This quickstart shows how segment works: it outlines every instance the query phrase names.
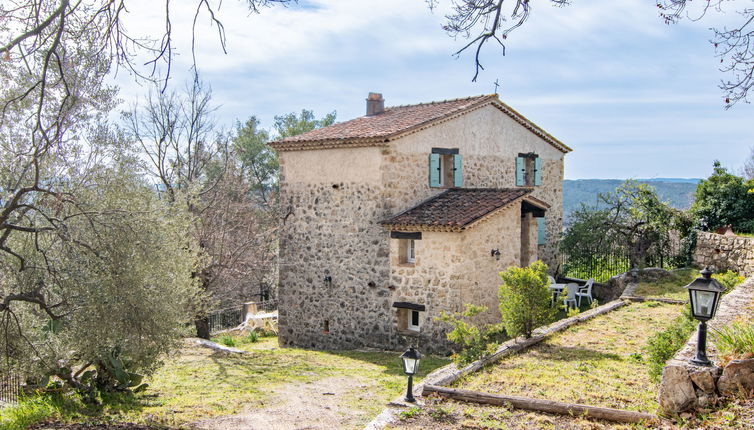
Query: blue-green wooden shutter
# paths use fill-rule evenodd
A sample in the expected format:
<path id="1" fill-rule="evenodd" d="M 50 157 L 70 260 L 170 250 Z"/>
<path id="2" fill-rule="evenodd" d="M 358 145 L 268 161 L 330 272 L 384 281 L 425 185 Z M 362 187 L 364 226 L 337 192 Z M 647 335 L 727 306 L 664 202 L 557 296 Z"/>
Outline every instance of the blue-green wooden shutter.
<path id="1" fill-rule="evenodd" d="M 516 157 L 516 186 L 525 186 L 525 159 L 522 157 Z"/>
<path id="2" fill-rule="evenodd" d="M 441 187 L 440 168 L 440 154 L 433 153 L 429 155 L 429 187 Z"/>
<path id="3" fill-rule="evenodd" d="M 459 154 L 453 154 L 454 177 L 454 187 L 462 187 L 463 182 L 462 179 L 462 156 Z"/>
<path id="4" fill-rule="evenodd" d="M 544 245 L 545 243 L 546 235 L 545 222 L 545 218 L 541 217 L 537 217 L 539 218 L 536 218 L 537 222 L 537 227 L 538 235 L 537 244 L 540 245 Z"/>
<path id="5" fill-rule="evenodd" d="M 542 181 L 541 166 L 541 158 L 537 157 L 535 159 L 535 167 L 534 185 L 537 186 L 541 185 Z"/>

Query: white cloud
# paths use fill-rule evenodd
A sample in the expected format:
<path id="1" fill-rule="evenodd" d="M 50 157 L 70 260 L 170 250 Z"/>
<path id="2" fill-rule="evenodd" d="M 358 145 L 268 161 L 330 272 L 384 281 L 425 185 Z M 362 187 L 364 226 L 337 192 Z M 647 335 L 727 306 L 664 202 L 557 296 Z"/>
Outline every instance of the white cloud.
<path id="1" fill-rule="evenodd" d="M 741 105 L 724 112 L 716 84 L 721 77 L 709 42 L 709 26 L 735 23 L 741 17 L 731 12 L 710 15 L 700 22 L 683 21 L 679 26 L 664 26 L 653 3 L 645 0 L 579 0 L 564 8 L 554 8 L 547 1 L 535 2 L 531 20 L 509 37 L 506 58 L 491 48 L 481 57 L 486 68 L 477 83 L 472 83 L 473 59 L 469 54 L 456 61 L 450 55 L 465 42 L 448 38 L 441 28 L 444 11 L 430 12 L 422 0 L 314 0 L 298 6 L 265 8 L 259 15 L 248 13 L 242 1 L 224 1 L 219 15 L 228 34 L 228 56 L 221 52 L 217 36 L 203 12 L 197 27 L 197 55 L 203 77 L 212 85 L 216 102 L 222 105 L 217 115 L 226 123 L 256 114 L 269 126 L 274 115 L 309 108 L 321 115 L 337 108 L 339 121 L 362 115 L 367 91 L 383 91 L 389 106 L 493 92 L 493 81 L 500 79 L 502 98 L 577 150 L 567 157 L 567 177 L 652 176 L 701 176 L 714 157 L 735 164 L 754 142 L 754 131 L 748 127 L 754 106 Z M 174 34 L 180 55 L 174 65 L 174 85 L 181 86 L 191 62 L 190 47 L 194 1 L 172 1 Z M 161 9 L 144 0 L 136 0 L 128 23 L 144 34 L 157 34 L 164 23 Z M 134 85 L 128 77 L 121 77 L 121 99 L 133 100 L 146 89 Z"/>

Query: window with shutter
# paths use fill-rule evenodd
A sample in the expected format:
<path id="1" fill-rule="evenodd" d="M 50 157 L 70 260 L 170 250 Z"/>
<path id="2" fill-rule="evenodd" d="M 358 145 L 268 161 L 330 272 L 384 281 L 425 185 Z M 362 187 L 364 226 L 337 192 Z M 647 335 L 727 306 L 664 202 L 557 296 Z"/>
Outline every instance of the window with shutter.
<path id="1" fill-rule="evenodd" d="M 536 217 L 537 223 L 537 230 L 538 234 L 537 239 L 537 244 L 540 245 L 544 245 L 546 240 L 546 231 L 545 218 L 541 217 L 537 218 Z"/>
<path id="2" fill-rule="evenodd" d="M 536 153 L 520 153 L 516 159 L 516 186 L 525 186 L 529 187 L 534 186 L 538 186 L 542 184 L 542 174 L 541 170 L 542 166 L 542 160 Z"/>
<path id="3" fill-rule="evenodd" d="M 526 171 L 525 164 L 525 158 L 520 156 L 516 158 L 516 186 L 525 186 L 525 175 Z"/>
<path id="4" fill-rule="evenodd" d="M 458 188 L 462 187 L 463 182 L 462 177 L 462 156 L 459 154 L 455 154 L 453 157 L 453 186 Z"/>
<path id="5" fill-rule="evenodd" d="M 441 155 L 436 153 L 429 154 L 429 187 L 441 187 Z"/>
<path id="6" fill-rule="evenodd" d="M 429 186 L 445 188 L 462 186 L 462 158 L 457 148 L 433 148 L 429 158 Z"/>

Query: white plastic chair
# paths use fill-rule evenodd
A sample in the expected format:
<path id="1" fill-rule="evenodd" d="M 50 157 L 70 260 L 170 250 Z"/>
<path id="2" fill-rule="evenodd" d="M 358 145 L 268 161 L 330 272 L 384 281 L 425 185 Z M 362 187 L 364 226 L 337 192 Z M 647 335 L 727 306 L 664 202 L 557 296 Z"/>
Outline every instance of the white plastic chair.
<path id="1" fill-rule="evenodd" d="M 567 311 L 571 307 L 571 303 L 575 309 L 577 306 L 577 302 L 576 295 L 579 288 L 577 284 L 573 283 L 569 283 L 567 286 L 567 296 L 564 301 L 564 306 Z"/>
<path id="2" fill-rule="evenodd" d="M 581 297 L 588 299 L 590 305 L 593 301 L 592 291 L 594 282 L 594 278 L 590 278 L 584 286 L 578 287 L 576 294 L 577 301 L 580 308 L 581 304 Z"/>
<path id="3" fill-rule="evenodd" d="M 553 287 L 557 286 L 556 279 L 552 276 L 548 275 L 548 280 L 550 284 L 548 286 L 552 294 L 551 303 L 551 307 L 554 307 L 558 297 L 560 293 L 560 289 L 554 288 Z"/>

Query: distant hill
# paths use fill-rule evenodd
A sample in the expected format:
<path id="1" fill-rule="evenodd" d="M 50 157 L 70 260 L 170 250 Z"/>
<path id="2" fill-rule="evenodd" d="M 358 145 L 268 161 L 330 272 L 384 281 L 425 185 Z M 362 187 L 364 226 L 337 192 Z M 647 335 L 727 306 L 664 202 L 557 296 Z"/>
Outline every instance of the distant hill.
<path id="1" fill-rule="evenodd" d="M 579 180 L 564 180 L 564 221 L 568 220 L 572 212 L 580 207 L 582 202 L 588 205 L 593 205 L 597 203 L 597 196 L 601 193 L 611 192 L 625 181 L 617 179 L 581 179 Z M 674 208 L 687 209 L 692 205 L 697 184 L 700 179 L 688 178 L 655 178 L 653 179 L 636 179 L 640 183 L 645 183 L 655 188 L 661 200 L 668 203 Z"/>

